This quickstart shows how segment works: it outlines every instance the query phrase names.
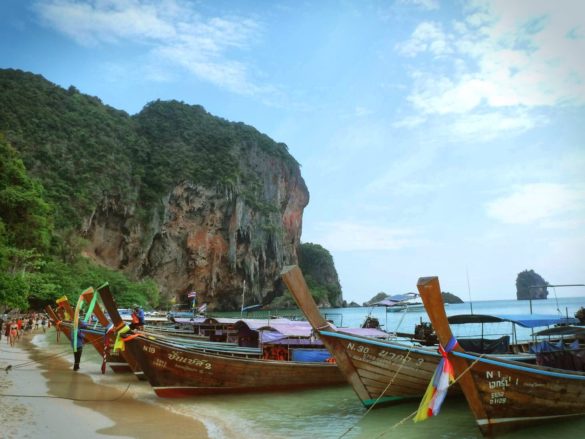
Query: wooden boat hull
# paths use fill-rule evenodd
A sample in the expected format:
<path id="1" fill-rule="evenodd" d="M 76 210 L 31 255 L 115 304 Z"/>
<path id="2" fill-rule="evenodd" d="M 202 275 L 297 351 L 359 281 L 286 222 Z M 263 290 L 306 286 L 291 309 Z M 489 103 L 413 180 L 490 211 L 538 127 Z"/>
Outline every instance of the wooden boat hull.
<path id="1" fill-rule="evenodd" d="M 372 339 L 330 331 L 320 331 L 319 335 L 326 347 L 336 359 L 339 366 L 361 401 L 367 407 L 373 405 L 393 403 L 408 398 L 420 398 L 424 394 L 441 357 L 432 350 Z"/>
<path id="2" fill-rule="evenodd" d="M 546 421 L 551 419 L 585 415 L 585 374 L 567 373 L 557 369 L 545 368 L 513 362 L 480 358 L 469 371 L 475 384 L 480 400 L 485 412 L 485 417 L 476 417 L 476 421 L 483 434 L 488 435 L 518 428 L 524 425 Z M 469 365 L 477 359 L 476 355 L 456 352 L 455 355 L 465 360 Z"/>
<path id="3" fill-rule="evenodd" d="M 585 372 L 576 372 L 493 358 L 487 358 L 466 352 L 457 344 L 449 356 L 458 380 L 483 435 L 492 435 L 549 420 L 585 415 Z M 446 346 L 453 336 L 444 309 L 438 277 L 420 278 L 417 286 L 423 300 L 425 307 L 442 345 Z"/>
<path id="4" fill-rule="evenodd" d="M 126 343 L 126 352 L 136 358 L 157 395 L 161 397 L 178 397 L 207 394 L 296 390 L 306 388 L 345 384 L 345 379 L 335 364 L 321 363 L 303 363 L 244 358 L 235 356 L 215 355 L 188 349 L 184 349 L 140 336 Z"/>
<path id="5" fill-rule="evenodd" d="M 335 359 L 338 366 L 364 405 L 369 406 L 395 402 L 407 398 L 423 396 L 440 359 L 439 354 L 433 348 L 424 348 L 388 341 L 350 335 L 335 329 L 321 315 L 315 303 L 299 268 L 295 266 L 286 267 L 281 274 L 286 285 L 313 328 Z"/>
<path id="6" fill-rule="evenodd" d="M 138 379 L 144 381 L 146 379 L 139 366 L 133 359 L 128 359 L 122 354 L 113 350 L 115 335 L 111 332 L 109 335 L 109 346 L 106 352 L 106 362 L 110 368 L 115 373 L 134 373 Z M 88 333 L 86 336 L 86 341 L 90 342 L 103 358 L 105 347 L 104 336 L 96 333 Z M 110 323 L 97 302 L 93 310 L 94 315 L 98 318 L 98 320 L 103 327 L 108 327 Z M 58 301 L 58 306 L 70 316 L 74 316 L 74 311 L 67 299 L 64 297 Z M 92 298 L 93 290 L 88 290 L 81 295 L 88 304 Z M 70 341 L 71 339 L 71 328 L 64 323 L 61 328 Z M 50 317 L 58 320 L 57 315 L 52 311 L 51 307 L 47 307 L 53 314 L 49 313 Z M 63 322 L 69 324 L 71 322 Z"/>

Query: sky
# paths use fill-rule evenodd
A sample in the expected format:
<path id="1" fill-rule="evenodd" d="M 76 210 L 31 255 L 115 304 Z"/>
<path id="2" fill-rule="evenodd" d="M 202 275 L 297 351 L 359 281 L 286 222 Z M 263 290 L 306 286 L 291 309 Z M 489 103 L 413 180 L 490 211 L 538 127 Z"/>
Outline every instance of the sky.
<path id="1" fill-rule="evenodd" d="M 320 244 L 332 253 L 346 300 L 361 303 L 382 291 L 392 295 L 416 290 L 418 277 L 438 275 L 443 290 L 474 300 L 515 299 L 517 273 L 532 268 L 551 284 L 585 284 L 585 3 L 581 0 L 498 0 L 490 1 L 386 0 L 291 1 L 153 0 L 1 0 L 0 5 L 0 68 L 15 68 L 39 74 L 64 88 L 72 85 L 114 107 L 135 115 L 149 101 L 174 99 L 201 106 L 214 115 L 252 125 L 276 141 L 286 143 L 299 164 L 310 193 L 310 203 L 304 211 L 302 241 Z M 558 297 L 585 296 L 584 287 L 556 289 Z"/>

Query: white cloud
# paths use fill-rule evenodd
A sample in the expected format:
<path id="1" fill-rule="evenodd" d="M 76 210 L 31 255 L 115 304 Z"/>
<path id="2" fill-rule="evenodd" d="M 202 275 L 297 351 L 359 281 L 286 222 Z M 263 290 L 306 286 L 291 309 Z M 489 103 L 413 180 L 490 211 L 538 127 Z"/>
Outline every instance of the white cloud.
<path id="1" fill-rule="evenodd" d="M 477 143 L 491 141 L 503 135 L 518 134 L 531 129 L 538 125 L 542 125 L 547 123 L 547 119 L 542 116 L 529 115 L 526 111 L 510 111 L 506 112 L 485 112 L 459 115 L 451 122 L 445 125 L 450 135 L 450 140 L 467 141 Z"/>
<path id="2" fill-rule="evenodd" d="M 486 208 L 488 215 L 503 223 L 512 224 L 527 224 L 538 223 L 546 227 L 555 227 L 575 224 L 569 216 L 575 213 L 585 211 L 585 189 L 560 184 L 548 183 L 537 183 L 535 184 L 527 184 L 516 188 L 512 193 L 487 203 Z"/>
<path id="3" fill-rule="evenodd" d="M 273 89 L 256 85 L 250 78 L 248 66 L 229 57 L 227 51 L 248 49 L 261 30 L 259 24 L 251 19 L 239 17 L 203 17 L 194 10 L 192 4 L 178 0 L 92 0 L 82 3 L 72 0 L 40 0 L 35 5 L 36 10 L 46 25 L 59 31 L 80 44 L 89 46 L 105 44 L 131 43 L 144 46 L 151 56 L 155 58 L 154 64 L 160 64 L 163 59 L 181 66 L 201 79 L 240 94 L 253 94 L 268 93 Z M 158 76 L 166 77 L 158 68 Z"/>
<path id="4" fill-rule="evenodd" d="M 413 128 L 418 126 L 422 124 L 427 120 L 426 117 L 416 115 L 414 116 L 408 116 L 401 119 L 393 123 L 392 126 L 396 128 Z"/>
<path id="5" fill-rule="evenodd" d="M 407 56 L 415 56 L 419 53 L 427 51 L 436 56 L 452 53 L 451 44 L 448 40 L 452 38 L 443 31 L 441 24 L 433 22 L 422 22 L 417 26 L 410 39 L 405 42 L 397 44 L 396 48 L 401 53 Z"/>
<path id="6" fill-rule="evenodd" d="M 434 10 L 439 9 L 439 5 L 438 0 L 400 0 L 400 3 L 408 5 L 413 5 L 421 8 L 427 10 Z"/>
<path id="7" fill-rule="evenodd" d="M 385 227 L 377 225 L 358 223 L 347 221 L 342 221 L 338 222 L 324 223 L 319 226 L 319 243 L 331 251 L 357 251 L 380 250 L 397 250 L 418 245 L 421 241 L 416 232 L 412 229 Z"/>
<path id="8" fill-rule="evenodd" d="M 450 23 L 422 22 L 417 26 L 409 40 L 397 45 L 398 52 L 410 56 L 425 53 L 443 58 L 451 53 L 450 66 L 439 62 L 430 69 L 426 68 L 424 74 L 417 70 L 413 75 L 415 86 L 409 98 L 410 102 L 421 112 L 427 114 L 466 113 L 484 106 L 495 108 L 514 107 L 529 108 L 572 104 L 585 105 L 585 59 L 581 54 L 585 53 L 585 38 L 581 37 L 585 28 L 585 2 L 577 0 L 563 2 L 562 7 L 550 1 L 499 1 L 477 1 L 468 6 L 466 20 Z"/>

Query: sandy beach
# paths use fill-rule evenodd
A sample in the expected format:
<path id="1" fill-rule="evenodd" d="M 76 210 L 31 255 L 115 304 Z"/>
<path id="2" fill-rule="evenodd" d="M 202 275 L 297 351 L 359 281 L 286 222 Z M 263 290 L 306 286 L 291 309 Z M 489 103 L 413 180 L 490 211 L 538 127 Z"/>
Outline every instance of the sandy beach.
<path id="1" fill-rule="evenodd" d="M 138 396 L 143 395 L 146 383 L 140 382 L 131 374 L 113 374 L 109 369 L 106 375 L 101 375 L 97 363 L 86 362 L 78 372 L 72 371 L 72 354 L 68 342 L 63 340 L 59 345 L 50 346 L 45 343 L 49 336 L 55 338 L 55 333 L 52 329 L 45 334 L 23 335 L 15 347 L 10 347 L 3 336 L 0 346 L 0 438 L 80 438 L 105 437 L 128 438 L 209 438 L 203 423 L 198 420 L 172 412 L 151 402 L 140 400 Z"/>

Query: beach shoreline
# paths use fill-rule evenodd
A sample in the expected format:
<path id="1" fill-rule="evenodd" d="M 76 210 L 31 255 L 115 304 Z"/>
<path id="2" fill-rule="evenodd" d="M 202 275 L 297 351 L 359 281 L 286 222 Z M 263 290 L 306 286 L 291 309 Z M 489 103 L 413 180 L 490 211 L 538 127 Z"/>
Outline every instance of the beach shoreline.
<path id="1" fill-rule="evenodd" d="M 48 337 L 55 337 L 54 329 L 45 333 L 23 335 L 15 347 L 10 347 L 3 337 L 0 347 L 0 438 L 78 437 L 155 438 L 193 437 L 205 439 L 209 437 L 204 423 L 194 418 L 174 413 L 156 404 L 142 400 L 145 392 L 139 388 L 149 385 L 140 382 L 131 374 L 115 374 L 110 370 L 103 376 L 93 354 L 89 352 L 82 353 L 87 360 L 82 362 L 82 369 L 76 373 L 72 369 L 72 352 L 66 340 L 57 345 L 48 343 Z"/>

